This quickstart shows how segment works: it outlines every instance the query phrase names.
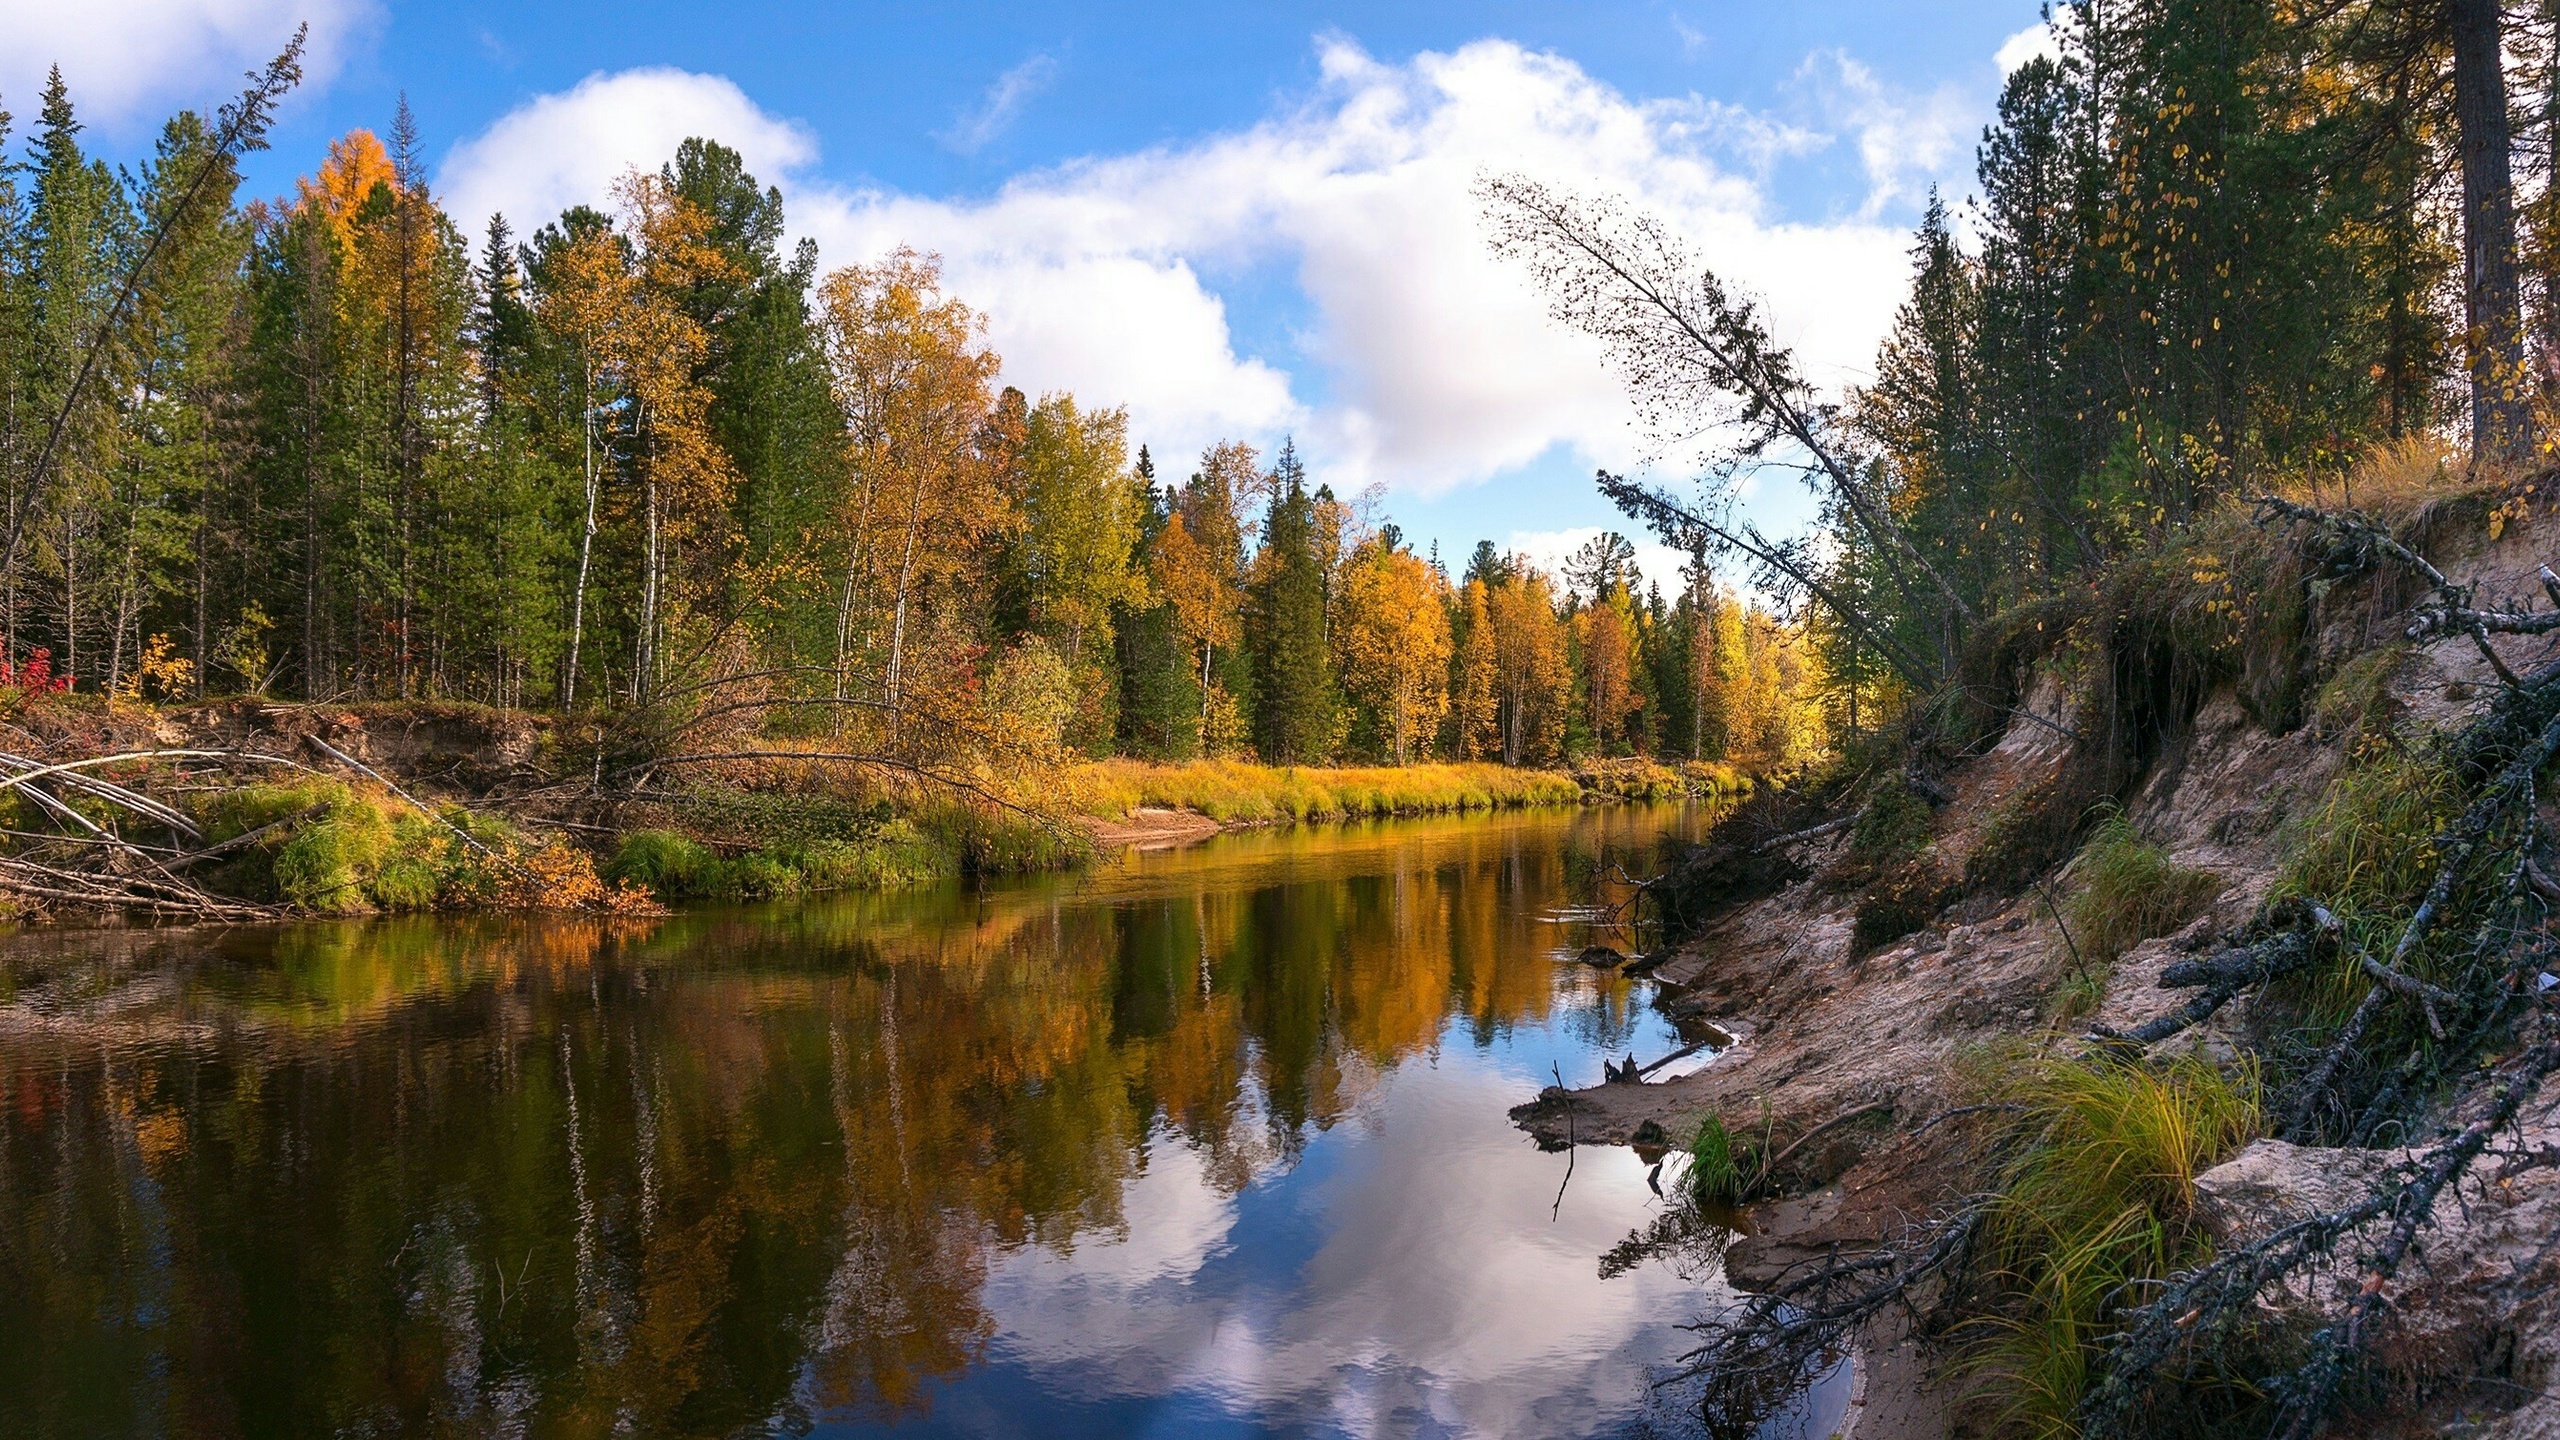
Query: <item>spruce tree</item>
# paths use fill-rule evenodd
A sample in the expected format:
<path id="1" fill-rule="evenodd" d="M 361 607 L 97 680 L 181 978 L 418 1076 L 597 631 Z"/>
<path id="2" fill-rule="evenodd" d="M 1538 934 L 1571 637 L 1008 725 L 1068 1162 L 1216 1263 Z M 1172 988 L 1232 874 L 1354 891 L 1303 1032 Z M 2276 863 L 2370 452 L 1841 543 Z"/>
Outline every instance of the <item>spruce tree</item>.
<path id="1" fill-rule="evenodd" d="M 1318 554 L 1316 505 L 1291 442 L 1285 442 L 1273 473 L 1275 488 L 1256 561 L 1248 639 L 1254 662 L 1255 691 L 1254 736 L 1264 760 L 1280 764 L 1321 763 L 1330 757 L 1336 741 L 1337 703 L 1325 631 L 1326 577 Z"/>

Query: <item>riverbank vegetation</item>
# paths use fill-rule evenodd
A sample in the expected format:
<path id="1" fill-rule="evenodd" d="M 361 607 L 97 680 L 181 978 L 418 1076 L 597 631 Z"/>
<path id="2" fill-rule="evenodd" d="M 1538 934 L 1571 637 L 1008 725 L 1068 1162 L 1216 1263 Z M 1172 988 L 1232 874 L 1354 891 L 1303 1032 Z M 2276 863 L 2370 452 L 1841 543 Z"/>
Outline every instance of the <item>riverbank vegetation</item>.
<path id="1" fill-rule="evenodd" d="M 1601 490 L 1670 545 L 1734 562 L 1805 625 L 1822 707 L 1860 720 L 1828 770 L 1737 819 L 1662 885 L 1712 899 L 1664 906 L 1686 916 L 1797 885 L 1859 891 L 1851 950 L 1860 956 L 1927 929 L 1925 952 L 1978 916 L 2030 907 L 2078 934 L 2069 1022 L 2107 998 L 2118 954 L 2174 929 L 2189 939 L 2157 983 L 2194 999 L 2129 1029 L 2034 1033 L 1990 1096 L 1943 1213 L 1852 1258 L 1805 1264 L 1709 1327 L 1697 1370 L 1730 1395 L 1766 1398 L 1903 1300 L 1975 1337 L 1971 1415 L 2003 1434 L 2316 1433 L 2344 1408 L 2462 1395 L 2454 1381 L 2374 1356 L 2395 1279 L 2489 1143 L 2560 1062 L 2560 1032 L 2525 988 L 2548 955 L 2547 789 L 2560 738 L 2560 673 L 2540 640 L 2559 628 L 2560 582 L 2523 550 L 2550 513 L 2560 395 L 2560 176 L 2535 163 L 2560 137 L 2559 68 L 2547 14 L 2520 19 L 2490 1 L 2297 7 L 2241 1 L 2056 6 L 2046 52 L 2010 70 L 1964 212 L 1933 200 L 1914 240 L 1912 286 L 1866 386 L 1819 394 L 1755 303 L 1649 216 L 1520 175 L 1480 182 L 1492 244 L 1546 292 L 1557 318 L 1594 334 L 1668 446 L 1718 428 L 1736 440 L 1696 494 L 1604 473 Z M 2219 877 L 2179 864 L 2136 820 L 2147 783 L 2173 789 L 2209 701 L 2261 736 L 2296 736 L 2336 777 L 2298 814 L 2259 817 L 2237 796 L 2216 848 L 2264 844 L 2262 874 Z M 2259 1135 L 2342 1154 L 2351 1174 L 2385 1176 L 2264 1236 L 2216 1249 L 2189 1225 L 2199 1172 Z M 1823 509 L 1816 535 L 1771 537 L 1729 504 L 1743 475 L 1800 474 Z M 2181 929 L 2233 880 L 2267 899 L 2218 935 Z M 1730 1114 L 1699 1133 L 1701 1186 L 1731 1191 Z M 1818 875 L 1772 854 L 1847 830 Z M 2501 1178 L 2554 1158 L 2506 1152 Z"/>

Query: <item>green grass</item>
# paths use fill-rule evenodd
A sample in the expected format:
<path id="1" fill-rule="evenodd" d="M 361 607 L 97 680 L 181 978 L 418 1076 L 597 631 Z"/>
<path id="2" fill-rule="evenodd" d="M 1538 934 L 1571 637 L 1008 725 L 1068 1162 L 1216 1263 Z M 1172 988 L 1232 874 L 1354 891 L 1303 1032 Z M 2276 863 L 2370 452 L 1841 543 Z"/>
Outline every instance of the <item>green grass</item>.
<path id="1" fill-rule="evenodd" d="M 2077 1433 L 2073 1419 L 2098 1348 L 2138 1282 L 2158 1279 L 2201 1258 L 2206 1242 L 2190 1223 L 2195 1178 L 2262 1131 L 2262 1117 L 2255 1071 L 2227 1075 L 2205 1060 L 2189 1057 L 2161 1064 L 2109 1059 L 2031 1061 L 2012 1073 L 1999 1097 L 2020 1106 L 2013 1157 L 2003 1166 L 1984 1230 L 1983 1275 L 2001 1298 L 1992 1316 L 1976 1321 L 1965 1369 L 1999 1414 L 1998 1433 L 2058 1440 Z"/>
<path id="2" fill-rule="evenodd" d="M 2063 909 L 2084 964 L 2102 968 L 2142 941 L 2173 933 L 2195 918 L 2223 887 L 2222 877 L 2210 870 L 2180 865 L 2159 845 L 2144 841 L 2126 817 L 2117 812 L 2098 822 L 2072 868 L 2077 885 Z"/>
<path id="3" fill-rule="evenodd" d="M 1690 1162 L 1679 1184 L 1690 1199 L 1701 1204 L 1731 1206 L 1751 1197 L 1763 1178 L 1761 1148 L 1730 1130 L 1712 1113 L 1703 1119 L 1688 1148 Z"/>
<path id="4" fill-rule="evenodd" d="M 871 826 L 861 835 L 785 841 L 728 857 L 675 829 L 641 829 L 624 836 L 614 856 L 599 870 L 603 880 L 641 886 L 661 901 L 750 901 L 838 891 L 903 889 L 958 873 L 962 856 L 949 840 L 931 837 L 911 821 L 892 820 Z"/>
<path id="5" fill-rule="evenodd" d="M 2430 755 L 2393 747 L 2374 752 L 2332 780 L 2315 807 L 2289 823 L 2279 837 L 2283 856 L 2269 901 L 2309 900 L 2330 908 L 2362 949 L 2387 953 L 2432 880 L 2439 862 L 2435 838 L 2458 811 L 2461 790 L 2450 770 Z M 2341 947 L 2337 961 L 2280 987 L 2316 1031 L 2338 1022 L 2358 1003 L 2369 983 L 2359 970 L 2354 947 Z M 2435 975 L 2431 946 L 2410 959 L 2421 974 Z"/>

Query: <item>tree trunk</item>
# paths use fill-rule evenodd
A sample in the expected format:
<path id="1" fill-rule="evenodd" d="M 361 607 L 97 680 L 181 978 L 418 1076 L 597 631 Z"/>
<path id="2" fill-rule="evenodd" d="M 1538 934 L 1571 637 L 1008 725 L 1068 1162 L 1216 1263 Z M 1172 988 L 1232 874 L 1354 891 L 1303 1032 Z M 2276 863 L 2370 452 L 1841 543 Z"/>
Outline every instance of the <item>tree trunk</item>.
<path id="1" fill-rule="evenodd" d="M 584 521 L 580 543 L 577 577 L 573 594 L 572 627 L 562 685 L 562 709 L 574 709 L 583 627 L 583 606 L 589 583 L 593 542 L 597 534 L 598 478 L 594 439 L 593 369 L 591 360 L 585 364 L 582 374 L 582 420 L 584 480 Z"/>
<path id="2" fill-rule="evenodd" d="M 896 592 L 889 665 L 889 691 L 891 738 L 893 742 L 899 737 L 903 718 L 903 654 L 910 591 L 917 556 L 925 475 L 919 470 L 915 478 L 905 547 Z"/>
<path id="3" fill-rule="evenodd" d="M 2446 0 L 2444 20 L 2453 55 L 2455 112 L 2463 186 L 2463 232 L 2468 330 L 2467 347 L 2475 458 L 2521 461 L 2532 453 L 2531 419 L 2525 395 L 2514 195 L 2511 173 L 2512 138 L 2502 51 L 2502 20 L 2497 0 Z"/>

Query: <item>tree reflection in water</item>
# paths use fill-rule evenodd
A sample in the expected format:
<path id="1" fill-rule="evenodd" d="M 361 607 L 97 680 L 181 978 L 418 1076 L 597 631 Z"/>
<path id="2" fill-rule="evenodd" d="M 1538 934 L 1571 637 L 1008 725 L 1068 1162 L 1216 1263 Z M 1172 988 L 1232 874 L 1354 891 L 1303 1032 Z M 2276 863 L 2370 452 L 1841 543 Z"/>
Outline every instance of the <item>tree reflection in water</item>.
<path id="1" fill-rule="evenodd" d="M 1073 879 L 634 921 L 400 919 L 258 931 L 23 934 L 0 949 L 0 1294 L 10 1295 L 12 1341 L 0 1347 L 0 1432 L 14 1434 L 715 1434 L 914 1423 L 1005 1404 L 1005 1385 L 1182 1404 L 1288 1429 L 1347 1394 L 1411 1392 L 1469 1429 L 1467 1357 L 1505 1327 L 1463 1311 L 1517 1280 L 1468 1273 L 1557 1242 L 1552 1231 L 1506 1247 L 1501 1174 L 1517 1171 L 1542 1223 L 1562 1159 L 1531 1152 L 1500 1116 L 1555 1061 L 1587 1075 L 1603 1056 L 1669 1041 L 1629 988 L 1554 959 L 1584 938 L 1540 919 L 1690 816 L 1623 810 L 1236 837 Z M 1594 1213 L 1544 1264 L 1623 1311 L 1584 1345 L 1637 1378 L 1697 1289 L 1660 1266 L 1647 1291 L 1604 1292 L 1598 1254 L 1646 1214 L 1640 1172 L 1584 1155 Z M 1459 1257 L 1386 1297 L 1367 1282 L 1432 1246 L 1414 1227 L 1455 1228 Z M 1550 1329 L 1525 1355 L 1574 1350 L 1569 1300 Z M 1347 1224 L 1326 1185 L 1379 1212 Z M 1240 1371 L 1216 1356 L 1249 1335 L 1258 1352 Z M 1403 1147 L 1378 1154 L 1356 1116 Z"/>

